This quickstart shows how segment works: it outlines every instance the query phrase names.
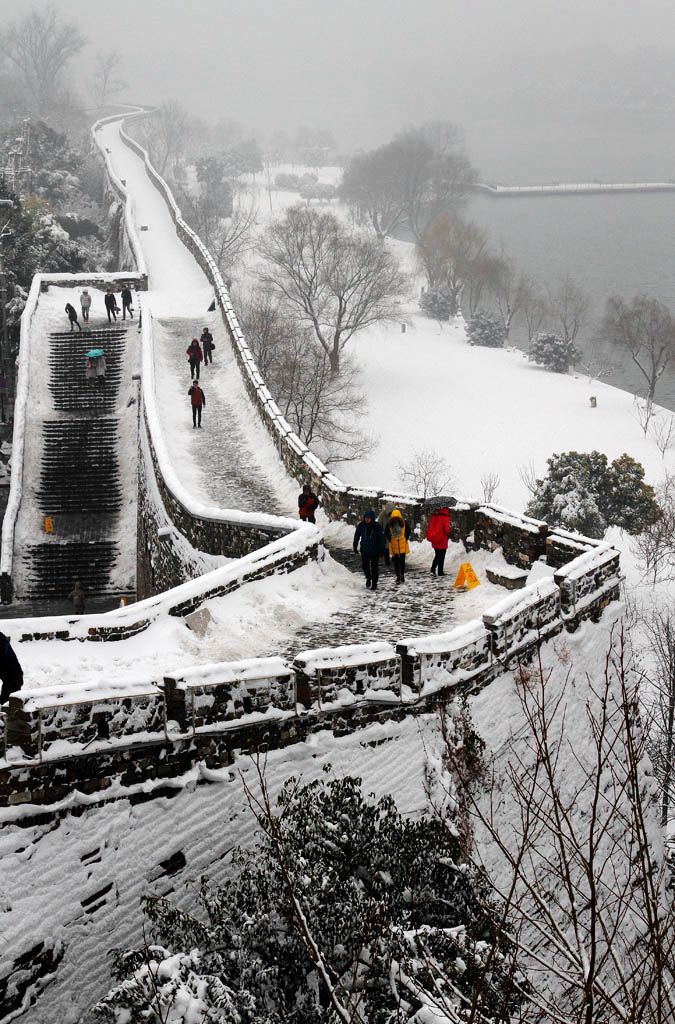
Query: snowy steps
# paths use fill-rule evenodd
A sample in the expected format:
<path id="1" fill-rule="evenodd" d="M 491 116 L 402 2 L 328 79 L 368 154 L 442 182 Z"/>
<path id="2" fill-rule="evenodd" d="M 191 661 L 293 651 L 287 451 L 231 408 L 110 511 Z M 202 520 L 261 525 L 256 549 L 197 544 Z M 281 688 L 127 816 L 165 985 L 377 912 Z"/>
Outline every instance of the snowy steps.
<path id="1" fill-rule="evenodd" d="M 119 423 L 114 414 L 118 406 L 127 338 L 126 327 L 113 325 L 76 332 L 50 332 L 49 337 L 49 391 L 52 403 L 52 414 L 41 423 L 39 480 L 34 487 L 34 504 L 42 517 L 51 516 L 54 532 L 45 532 L 38 543 L 28 544 L 20 554 L 22 568 L 19 601 L 44 606 L 46 614 L 64 610 L 63 604 L 76 579 L 85 590 L 88 608 L 104 599 L 111 608 L 119 596 L 112 583 L 112 574 L 120 553 L 117 537 L 117 525 L 123 500 L 119 461 Z M 106 357 L 106 381 L 85 378 L 86 352 L 92 348 L 102 348 Z"/>

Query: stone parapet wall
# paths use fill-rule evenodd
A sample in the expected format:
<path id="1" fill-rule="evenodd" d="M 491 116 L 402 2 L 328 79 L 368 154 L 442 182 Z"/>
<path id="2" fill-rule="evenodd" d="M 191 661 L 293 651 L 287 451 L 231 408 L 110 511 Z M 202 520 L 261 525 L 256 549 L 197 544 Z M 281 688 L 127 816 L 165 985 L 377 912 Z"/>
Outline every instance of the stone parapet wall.
<path id="1" fill-rule="evenodd" d="M 0 766 L 0 807 L 26 806 L 26 816 L 35 815 L 35 805 L 52 805 L 74 791 L 88 794 L 183 773 L 202 759 L 211 767 L 229 764 L 233 751 L 287 745 L 319 728 L 331 728 L 338 734 L 375 720 L 425 712 L 455 692 L 476 692 L 509 667 L 531 657 L 538 645 L 565 629 L 574 630 L 585 617 L 598 618 L 609 601 L 619 597 L 619 560 L 610 548 L 562 569 L 561 586 L 549 576 L 495 604 L 478 620 L 441 635 L 403 640 L 397 645 L 372 643 L 300 652 L 290 665 L 278 658 L 207 666 L 125 687 L 64 687 L 57 691 L 21 691 L 10 698 L 7 715 L 5 760 Z M 561 597 L 571 581 L 577 589 L 577 610 Z"/>

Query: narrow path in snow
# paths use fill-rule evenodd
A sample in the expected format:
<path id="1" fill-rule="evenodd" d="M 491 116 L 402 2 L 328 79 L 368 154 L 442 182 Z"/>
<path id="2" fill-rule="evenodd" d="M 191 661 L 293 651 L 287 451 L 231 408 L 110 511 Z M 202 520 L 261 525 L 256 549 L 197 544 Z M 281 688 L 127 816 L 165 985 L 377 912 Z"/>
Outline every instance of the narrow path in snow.
<path id="1" fill-rule="evenodd" d="M 105 145 L 117 170 L 133 197 L 134 215 L 149 272 L 148 302 L 154 316 L 155 372 L 160 416 L 174 470 L 189 491 L 202 500 L 234 509 L 296 515 L 298 486 L 286 472 L 245 391 L 220 314 L 206 312 L 213 296 L 212 287 L 189 251 L 179 239 L 164 201 L 149 179 L 141 159 L 120 140 L 118 123 L 103 127 Z M 455 618 L 454 596 L 448 579 L 432 580 L 424 558 L 412 558 L 404 585 L 397 587 L 391 573 L 383 571 L 379 591 L 375 595 L 366 589 L 359 560 L 352 555 L 350 538 L 337 532 L 328 543 L 332 555 L 353 574 L 354 602 L 344 611 L 321 625 L 301 630 L 292 645 L 284 644 L 284 654 L 304 648 L 398 638 L 450 629 Z M 187 393 L 191 381 L 185 351 L 192 337 L 199 336 L 204 325 L 211 329 L 216 345 L 213 365 L 201 368 L 201 381 L 207 400 L 202 429 L 193 430 Z"/>

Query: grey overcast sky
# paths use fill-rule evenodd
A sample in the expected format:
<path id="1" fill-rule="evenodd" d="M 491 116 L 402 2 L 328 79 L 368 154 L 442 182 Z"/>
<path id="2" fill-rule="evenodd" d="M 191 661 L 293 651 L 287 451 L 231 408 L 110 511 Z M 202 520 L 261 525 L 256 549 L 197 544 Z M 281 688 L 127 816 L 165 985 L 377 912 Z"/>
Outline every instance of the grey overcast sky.
<path id="1" fill-rule="evenodd" d="M 475 125 L 576 119 L 667 118 L 671 124 L 675 93 L 675 4 L 670 0 L 375 0 L 105 0 L 53 0 L 60 13 L 77 24 L 90 41 L 81 68 L 101 49 L 118 48 L 126 58 L 127 99 L 154 102 L 173 95 L 204 118 L 233 117 L 260 133 L 304 124 L 330 127 L 344 149 L 382 141 L 404 124 L 440 116 L 457 121 L 471 133 Z M 13 7 L 19 15 L 27 1 Z"/>

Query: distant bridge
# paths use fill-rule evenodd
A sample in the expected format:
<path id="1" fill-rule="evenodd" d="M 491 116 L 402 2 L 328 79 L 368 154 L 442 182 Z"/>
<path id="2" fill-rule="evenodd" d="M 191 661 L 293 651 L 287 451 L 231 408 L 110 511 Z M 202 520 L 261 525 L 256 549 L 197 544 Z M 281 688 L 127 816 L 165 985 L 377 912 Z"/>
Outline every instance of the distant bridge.
<path id="1" fill-rule="evenodd" d="M 523 185 L 502 185 L 479 182 L 473 186 L 475 190 L 495 197 L 518 197 L 564 195 L 591 195 L 609 193 L 641 193 L 654 192 L 658 193 L 675 192 L 675 181 L 657 182 L 604 183 L 600 182 L 574 183 L 558 183 Z"/>

